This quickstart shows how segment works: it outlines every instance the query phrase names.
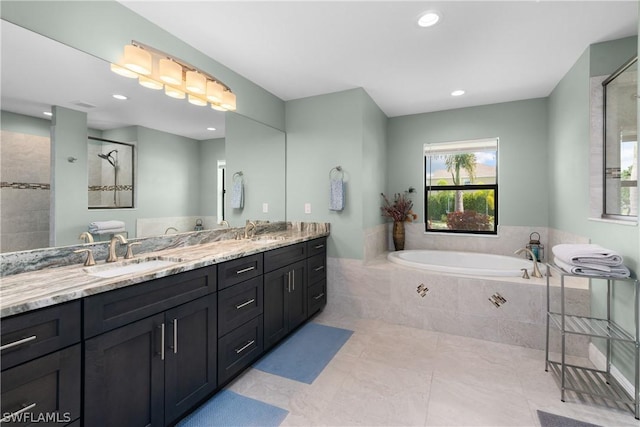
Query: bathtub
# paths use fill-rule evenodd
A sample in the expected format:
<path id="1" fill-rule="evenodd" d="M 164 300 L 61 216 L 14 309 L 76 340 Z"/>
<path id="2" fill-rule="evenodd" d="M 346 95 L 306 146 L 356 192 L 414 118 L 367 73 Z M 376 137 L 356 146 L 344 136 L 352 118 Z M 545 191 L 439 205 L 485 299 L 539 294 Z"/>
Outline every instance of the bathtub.
<path id="1" fill-rule="evenodd" d="M 521 269 L 526 268 L 531 275 L 533 267 L 532 261 L 521 258 L 500 255 L 466 252 L 434 250 L 406 250 L 388 253 L 388 260 L 398 264 L 433 271 L 445 273 L 478 276 L 504 276 L 519 277 L 523 275 Z M 539 264 L 539 268 L 544 272 L 544 266 Z"/>

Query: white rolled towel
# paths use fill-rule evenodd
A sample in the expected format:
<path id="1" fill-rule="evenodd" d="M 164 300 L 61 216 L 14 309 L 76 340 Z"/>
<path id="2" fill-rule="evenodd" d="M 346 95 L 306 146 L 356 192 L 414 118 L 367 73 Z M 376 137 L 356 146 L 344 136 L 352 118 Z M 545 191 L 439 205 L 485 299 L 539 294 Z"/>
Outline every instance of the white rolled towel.
<path id="1" fill-rule="evenodd" d="M 125 231 L 125 224 L 123 221 L 111 220 L 108 221 L 99 221 L 91 222 L 88 227 L 88 231 L 93 234 L 93 233 L 98 234 L 103 234 L 100 232 Z"/>
<path id="2" fill-rule="evenodd" d="M 626 278 L 630 277 L 630 271 L 625 265 L 613 266 L 596 265 L 592 264 L 588 267 L 583 265 L 578 265 L 567 263 L 555 256 L 554 261 L 556 265 L 565 271 L 572 274 L 590 277 L 601 277 L 622 278 Z"/>
<path id="3" fill-rule="evenodd" d="M 605 266 L 619 266 L 623 264 L 623 257 L 615 251 L 607 249 L 595 244 L 559 244 L 552 248 L 553 255 L 564 263 L 580 266 L 604 265 Z"/>

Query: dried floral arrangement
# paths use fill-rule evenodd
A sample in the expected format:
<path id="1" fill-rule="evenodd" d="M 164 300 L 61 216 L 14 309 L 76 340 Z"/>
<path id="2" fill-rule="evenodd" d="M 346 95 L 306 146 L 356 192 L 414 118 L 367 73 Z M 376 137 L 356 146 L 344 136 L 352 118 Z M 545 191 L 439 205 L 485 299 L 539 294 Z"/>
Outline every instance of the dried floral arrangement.
<path id="1" fill-rule="evenodd" d="M 381 195 L 384 201 L 384 205 L 380 208 L 381 210 L 382 216 L 390 218 L 394 221 L 401 222 L 405 221 L 410 222 L 417 219 L 417 215 L 412 210 L 413 206 L 413 202 L 410 198 L 410 194 L 417 192 L 414 187 L 408 187 L 410 188 L 402 193 L 395 193 L 393 204 L 383 192 Z"/>

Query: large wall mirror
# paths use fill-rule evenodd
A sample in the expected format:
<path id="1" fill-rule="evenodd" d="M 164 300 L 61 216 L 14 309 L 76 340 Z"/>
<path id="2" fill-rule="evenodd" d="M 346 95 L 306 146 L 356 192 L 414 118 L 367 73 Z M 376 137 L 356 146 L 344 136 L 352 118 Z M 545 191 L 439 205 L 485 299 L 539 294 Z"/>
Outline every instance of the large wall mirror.
<path id="1" fill-rule="evenodd" d="M 1 251 L 6 252 L 82 243 L 78 236 L 94 221 L 123 220 L 128 237 L 148 237 L 178 231 L 192 231 L 199 218 L 206 229 L 220 227 L 219 222 L 223 217 L 233 226 L 243 226 L 247 220 L 285 221 L 285 136 L 283 132 L 235 113 L 224 113 L 167 97 L 161 92 L 142 87 L 135 81 L 111 73 L 108 62 L 2 20 L 1 117 L 2 137 L 0 145 L 3 174 L 2 178 L 0 222 Z M 104 140 L 135 147 L 131 169 L 134 179 L 132 197 L 133 208 L 89 208 L 90 162 L 100 162 L 106 178 L 109 151 L 91 154 L 91 140 Z M 232 209 L 223 195 L 233 173 L 241 169 L 245 180 L 243 209 Z M 113 94 L 127 95 L 127 100 L 114 99 Z M 125 188 L 119 182 L 115 188 Z M 181 52 L 170 52 L 179 57 Z"/>

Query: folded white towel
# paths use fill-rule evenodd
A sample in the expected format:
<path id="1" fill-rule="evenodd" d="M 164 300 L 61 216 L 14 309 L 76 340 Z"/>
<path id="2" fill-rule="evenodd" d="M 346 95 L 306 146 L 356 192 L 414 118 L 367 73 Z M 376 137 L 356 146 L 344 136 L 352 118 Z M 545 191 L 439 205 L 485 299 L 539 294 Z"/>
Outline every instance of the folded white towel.
<path id="1" fill-rule="evenodd" d="M 344 210 L 344 181 L 341 179 L 331 179 L 330 186 L 330 210 L 339 211 Z"/>
<path id="2" fill-rule="evenodd" d="M 91 234 L 100 235 L 112 234 L 121 233 L 126 231 L 124 227 L 118 227 L 120 228 L 103 229 L 97 230 L 92 232 L 90 231 Z"/>
<path id="3" fill-rule="evenodd" d="M 625 265 L 615 266 L 607 266 L 599 265 L 588 267 L 567 263 L 557 257 L 554 258 L 554 263 L 566 272 L 577 275 L 592 277 L 600 277 L 623 278 L 630 277 L 630 271 Z"/>
<path id="4" fill-rule="evenodd" d="M 553 255 L 565 263 L 585 266 L 595 264 L 609 266 L 618 266 L 623 264 L 623 257 L 618 253 L 612 250 L 604 248 L 595 244 L 559 244 L 552 248 Z"/>
<path id="5" fill-rule="evenodd" d="M 231 198 L 231 208 L 236 209 L 242 209 L 244 204 L 244 195 L 243 180 L 239 179 L 233 182 Z"/>
<path id="6" fill-rule="evenodd" d="M 97 233 L 97 231 L 122 229 L 124 232 L 125 224 L 123 221 L 112 220 L 108 221 L 99 221 L 91 222 L 88 227 L 88 231 L 91 233 Z"/>

